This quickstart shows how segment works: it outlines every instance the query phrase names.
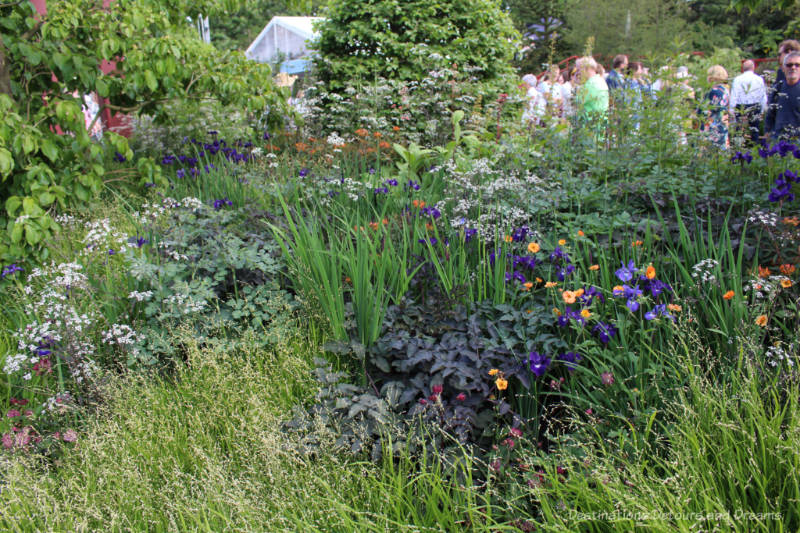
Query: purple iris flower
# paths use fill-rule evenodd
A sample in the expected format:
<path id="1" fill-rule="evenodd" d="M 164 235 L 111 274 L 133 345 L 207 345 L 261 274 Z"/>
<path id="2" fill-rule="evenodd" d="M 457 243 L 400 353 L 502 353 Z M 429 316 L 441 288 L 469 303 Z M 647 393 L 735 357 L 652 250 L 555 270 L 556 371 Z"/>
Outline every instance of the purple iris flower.
<path id="1" fill-rule="evenodd" d="M 660 304 L 655 306 L 652 310 L 646 312 L 644 316 L 646 320 L 651 321 L 659 316 L 663 316 L 670 319 L 674 321 L 674 317 L 668 312 L 666 304 Z"/>
<path id="2" fill-rule="evenodd" d="M 524 275 L 520 272 L 515 270 L 513 274 L 513 278 L 519 282 L 524 284 L 527 281 Z"/>
<path id="3" fill-rule="evenodd" d="M 473 228 L 465 228 L 464 232 L 465 234 L 465 243 L 468 242 L 477 235 L 477 229 Z"/>
<path id="4" fill-rule="evenodd" d="M 269 140 L 270 138 L 270 134 L 266 131 L 265 131 L 262 136 L 263 140 Z"/>
<path id="5" fill-rule="evenodd" d="M 396 179 L 390 179 L 385 181 L 385 184 L 391 186 L 395 187 L 398 186 L 398 183 Z"/>
<path id="6" fill-rule="evenodd" d="M 558 356 L 559 361 L 563 361 L 568 370 L 572 373 L 575 369 L 577 364 L 582 358 L 577 352 L 567 352 Z"/>
<path id="7" fill-rule="evenodd" d="M 375 194 L 388 194 L 389 190 L 388 187 L 381 187 L 379 188 L 375 188 L 374 191 Z"/>
<path id="8" fill-rule="evenodd" d="M 564 281 L 571 273 L 575 271 L 575 265 L 570 264 L 565 267 L 559 268 L 556 273 L 559 281 Z"/>
<path id="9" fill-rule="evenodd" d="M 540 354 L 539 352 L 533 351 L 529 355 L 529 365 L 531 370 L 537 377 L 541 377 L 547 370 L 552 360 L 544 354 Z"/>
<path id="10" fill-rule="evenodd" d="M 177 170 L 176 177 L 179 179 L 183 179 L 185 176 L 185 169 L 182 168 Z"/>
<path id="11" fill-rule="evenodd" d="M 557 245 L 550 255 L 550 260 L 554 262 L 556 261 L 563 260 L 566 262 L 569 262 L 569 258 L 567 253 L 558 246 Z"/>
<path id="12" fill-rule="evenodd" d="M 407 187 L 414 190 L 419 190 L 420 188 L 420 184 L 412 180 L 409 180 L 408 184 L 407 182 Z"/>
<path id="13" fill-rule="evenodd" d="M 617 278 L 626 283 L 632 280 L 635 274 L 638 270 L 635 266 L 634 260 L 630 260 L 627 266 L 621 261 L 621 268 L 615 271 Z"/>
<path id="14" fill-rule="evenodd" d="M 308 168 L 302 168 L 299 172 L 299 177 L 304 177 L 308 175 L 310 171 Z"/>
<path id="15" fill-rule="evenodd" d="M 617 328 L 610 323 L 598 322 L 591 331 L 597 335 L 599 339 L 602 343 L 607 345 L 610 341 L 617 333 Z"/>
<path id="16" fill-rule="evenodd" d="M 117 151 L 115 151 L 114 160 L 120 163 L 126 162 L 128 160 L 127 159 L 124 155 Z"/>
<path id="17" fill-rule="evenodd" d="M 14 263 L 4 268 L 0 274 L 0 280 L 8 276 L 12 275 L 17 272 L 22 272 L 24 269 L 18 266 Z"/>

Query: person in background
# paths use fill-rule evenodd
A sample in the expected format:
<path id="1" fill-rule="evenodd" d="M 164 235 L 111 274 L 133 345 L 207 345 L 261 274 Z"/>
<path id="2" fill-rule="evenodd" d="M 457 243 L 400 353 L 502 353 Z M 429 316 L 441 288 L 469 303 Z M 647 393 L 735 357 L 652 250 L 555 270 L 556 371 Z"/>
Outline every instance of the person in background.
<path id="1" fill-rule="evenodd" d="M 574 111 L 573 104 L 573 99 L 575 88 L 578 85 L 577 70 L 574 65 L 567 73 L 567 79 L 561 84 L 564 116 L 568 117 L 572 115 Z"/>
<path id="2" fill-rule="evenodd" d="M 523 122 L 526 126 L 533 128 L 539 125 L 546 111 L 546 101 L 544 97 L 537 89 L 538 82 L 536 76 L 532 74 L 526 74 L 522 79 L 526 92 L 527 102 L 522 116 Z"/>
<path id="3" fill-rule="evenodd" d="M 784 56 L 782 67 L 785 76 L 776 91 L 771 94 L 768 102 L 765 121 L 765 133 L 767 138 L 773 141 L 784 139 L 800 139 L 800 82 L 800 52 L 791 51 Z"/>
<path id="4" fill-rule="evenodd" d="M 560 68 L 556 65 L 552 65 L 547 72 L 539 82 L 537 88 L 544 97 L 547 104 L 547 115 L 553 117 L 560 117 L 563 113 L 563 99 L 561 85 L 558 80 L 560 75 Z"/>
<path id="5" fill-rule="evenodd" d="M 616 55 L 612 62 L 612 68 L 608 73 L 605 80 L 609 90 L 613 93 L 622 91 L 626 86 L 626 81 L 623 73 L 628 67 L 629 61 L 627 56 L 623 54 Z"/>
<path id="6" fill-rule="evenodd" d="M 728 78 L 727 71 L 720 65 L 714 65 L 707 70 L 707 80 L 712 86 L 704 98 L 708 108 L 703 111 L 698 111 L 699 116 L 706 118 L 701 123 L 701 131 L 707 132 L 708 139 L 715 145 L 721 149 L 726 149 L 728 144 L 728 129 L 726 121 L 726 113 L 729 105 L 730 95 L 728 90 L 724 83 Z"/>
<path id="7" fill-rule="evenodd" d="M 590 126 L 598 137 L 604 132 L 607 126 L 607 115 L 609 107 L 609 89 L 603 77 L 599 75 L 597 62 L 591 57 L 587 56 L 579 58 L 576 62 L 581 86 L 577 87 L 574 103 L 576 114 L 580 120 Z"/>
<path id="8" fill-rule="evenodd" d="M 644 68 L 641 62 L 630 62 L 628 66 L 626 84 L 624 93 L 626 104 L 631 110 L 634 123 L 634 129 L 638 130 L 640 126 L 641 113 L 644 97 L 649 95 L 650 88 L 644 79 Z"/>
<path id="9" fill-rule="evenodd" d="M 731 84 L 730 99 L 729 107 L 731 116 L 735 117 L 735 125 L 741 130 L 747 145 L 752 145 L 761 135 L 760 129 L 762 117 L 767 105 L 767 92 L 765 83 L 762 77 L 755 73 L 755 63 L 751 60 L 745 60 L 742 65 L 742 73 L 734 78 Z"/>
<path id="10" fill-rule="evenodd" d="M 788 39 L 781 42 L 778 48 L 778 68 L 773 86 L 776 86 L 784 80 L 785 80 L 785 73 L 782 68 L 786 55 L 792 52 L 800 52 L 800 42 L 792 39 Z"/>

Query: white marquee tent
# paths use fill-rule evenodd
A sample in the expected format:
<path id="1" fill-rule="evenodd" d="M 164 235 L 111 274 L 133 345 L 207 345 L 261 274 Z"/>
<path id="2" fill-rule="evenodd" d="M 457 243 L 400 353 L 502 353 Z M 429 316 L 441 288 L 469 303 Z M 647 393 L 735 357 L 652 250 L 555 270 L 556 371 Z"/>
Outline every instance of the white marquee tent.
<path id="1" fill-rule="evenodd" d="M 310 55 L 310 44 L 318 35 L 313 28 L 313 23 L 323 19 L 319 17 L 301 17 L 277 16 L 272 18 L 265 28 L 259 34 L 245 52 L 246 57 L 261 62 L 273 62 L 281 56 L 290 64 L 302 65 L 306 62 L 292 61 Z"/>

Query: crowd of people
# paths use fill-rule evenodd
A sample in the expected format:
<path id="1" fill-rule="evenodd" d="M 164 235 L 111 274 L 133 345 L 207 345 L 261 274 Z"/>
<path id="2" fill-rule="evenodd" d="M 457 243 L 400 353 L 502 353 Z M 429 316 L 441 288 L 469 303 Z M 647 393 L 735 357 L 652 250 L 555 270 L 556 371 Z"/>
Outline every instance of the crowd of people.
<path id="1" fill-rule="evenodd" d="M 733 78 L 728 86 L 729 74 L 722 65 L 714 65 L 707 69 L 708 90 L 698 99 L 691 85 L 692 78 L 687 67 L 663 66 L 653 82 L 647 67 L 623 54 L 615 56 L 608 72 L 592 57 L 580 57 L 568 71 L 553 65 L 540 78 L 529 73 L 521 78 L 528 98 L 522 120 L 531 127 L 549 126 L 555 123 L 580 122 L 589 126 L 599 137 L 609 128 L 609 109 L 628 113 L 634 130 L 639 130 L 643 117 L 642 110 L 646 101 L 666 100 L 665 96 L 683 101 L 691 111 L 691 115 L 678 120 L 682 125 L 679 135 L 680 142 L 686 143 L 686 131 L 695 126 L 711 144 L 723 149 L 729 147 L 732 128 L 748 144 L 800 138 L 800 41 L 786 40 L 779 44 L 778 67 L 773 81 L 769 84 L 756 71 L 756 63 L 750 59 L 742 62 L 741 73 Z"/>

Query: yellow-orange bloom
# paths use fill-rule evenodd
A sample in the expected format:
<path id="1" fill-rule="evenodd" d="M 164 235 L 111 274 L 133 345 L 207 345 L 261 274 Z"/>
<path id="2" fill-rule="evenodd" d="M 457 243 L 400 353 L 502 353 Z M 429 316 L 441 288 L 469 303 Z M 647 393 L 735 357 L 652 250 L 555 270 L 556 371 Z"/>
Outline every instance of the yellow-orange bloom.
<path id="1" fill-rule="evenodd" d="M 800 220 L 798 217 L 794 216 L 792 217 L 786 217 L 783 219 L 783 223 L 788 225 L 792 225 L 796 227 L 800 224 Z"/>
<path id="2" fill-rule="evenodd" d="M 392 127 L 392 130 L 395 131 L 395 132 L 400 130 L 400 127 L 395 125 L 395 126 Z"/>
<path id="3" fill-rule="evenodd" d="M 494 376 L 498 374 L 499 370 L 495 368 L 493 368 L 487 373 L 491 376 Z"/>
<path id="4" fill-rule="evenodd" d="M 507 243 L 511 243 L 513 240 L 512 236 L 508 235 L 507 234 L 504 238 L 504 241 Z"/>
<path id="5" fill-rule="evenodd" d="M 361 137 L 364 137 L 368 135 L 368 131 L 367 130 L 363 128 L 358 128 L 360 129 L 355 130 L 355 134 Z"/>
<path id="6" fill-rule="evenodd" d="M 655 278 L 656 274 L 656 272 L 655 268 L 651 265 L 649 265 L 646 270 L 646 277 L 651 280 Z"/>
<path id="7" fill-rule="evenodd" d="M 575 292 L 571 291 L 563 291 L 562 293 L 562 297 L 565 303 L 569 304 L 573 304 L 576 300 L 576 296 Z"/>
<path id="8" fill-rule="evenodd" d="M 614 295 L 616 295 L 621 294 L 625 292 L 625 289 L 620 285 L 613 287 L 612 291 Z"/>
<path id="9" fill-rule="evenodd" d="M 381 133 L 376 131 L 376 132 L 373 133 L 373 136 L 376 138 L 381 138 L 382 136 L 382 134 Z"/>
<path id="10" fill-rule="evenodd" d="M 387 149 L 391 147 L 390 143 L 389 143 L 385 141 L 380 141 L 379 144 L 379 148 L 383 149 Z"/>
<path id="11" fill-rule="evenodd" d="M 595 264 L 593 266 L 592 264 L 589 268 L 590 271 L 596 271 L 600 269 L 599 265 Z"/>
<path id="12" fill-rule="evenodd" d="M 370 221 L 369 226 L 372 230 L 376 230 L 379 228 L 379 224 L 376 222 L 371 222 Z"/>
<path id="13" fill-rule="evenodd" d="M 584 290 L 585 289 L 581 288 L 575 291 L 574 292 L 574 293 L 576 297 L 580 297 L 583 296 L 584 292 Z"/>
<path id="14" fill-rule="evenodd" d="M 523 284 L 523 285 L 525 289 L 524 290 L 528 291 L 533 287 L 533 283 L 531 282 L 527 282 Z"/>
<path id="15" fill-rule="evenodd" d="M 434 227 L 433 226 L 431 223 L 426 223 L 426 225 L 425 226 L 427 231 L 432 231 Z"/>
<path id="16" fill-rule="evenodd" d="M 682 307 L 680 305 L 674 304 L 668 304 L 667 306 L 668 310 L 675 312 L 680 312 L 682 311 Z"/>
<path id="17" fill-rule="evenodd" d="M 546 288 L 552 288 L 557 286 L 558 284 L 557 282 L 548 281 L 545 285 Z"/>
<path id="18" fill-rule="evenodd" d="M 388 225 L 389 223 L 388 219 L 384 217 L 382 221 L 383 225 Z"/>
<path id="19" fill-rule="evenodd" d="M 538 283 L 541 283 L 543 281 L 542 278 L 538 277 L 534 280 Z"/>
<path id="20" fill-rule="evenodd" d="M 729 290 L 723 295 L 723 299 L 727 300 L 731 300 L 735 295 L 735 293 L 733 290 Z"/>
<path id="21" fill-rule="evenodd" d="M 780 272 L 785 275 L 790 275 L 795 272 L 796 268 L 795 265 L 791 264 L 784 264 L 780 266 Z"/>
<path id="22" fill-rule="evenodd" d="M 557 308 L 553 308 L 552 311 L 555 316 L 561 316 L 561 311 Z"/>
<path id="23" fill-rule="evenodd" d="M 583 318 L 588 318 L 591 316 L 591 312 L 587 309 L 583 309 L 580 313 Z"/>
<path id="24" fill-rule="evenodd" d="M 566 244 L 566 240 L 564 239 L 560 239 L 558 242 L 558 244 L 562 246 Z"/>
<path id="25" fill-rule="evenodd" d="M 585 236 L 584 232 L 582 230 L 578 230 L 577 235 L 581 237 Z"/>
<path id="26" fill-rule="evenodd" d="M 495 382 L 495 384 L 498 390 L 502 391 L 507 389 L 508 385 L 508 384 L 507 380 L 501 377 L 499 377 Z"/>
<path id="27" fill-rule="evenodd" d="M 631 246 L 634 247 L 641 246 L 643 245 L 643 241 L 639 240 L 634 240 L 636 241 L 632 241 Z"/>
<path id="28" fill-rule="evenodd" d="M 770 276 L 770 272 L 769 268 L 765 267 L 761 267 L 759 264 L 758 269 L 758 273 L 759 277 L 764 278 L 766 278 Z"/>
<path id="29" fill-rule="evenodd" d="M 756 325 L 763 327 L 766 326 L 767 322 L 767 316 L 765 315 L 759 315 L 756 319 L 755 321 Z"/>
<path id="30" fill-rule="evenodd" d="M 793 283 L 792 282 L 790 279 L 786 278 L 783 278 L 780 283 L 783 288 L 787 288 L 791 287 Z"/>
<path id="31" fill-rule="evenodd" d="M 540 250 L 540 246 L 538 243 L 532 242 L 530 244 L 529 242 L 527 249 L 529 253 L 538 253 Z"/>

